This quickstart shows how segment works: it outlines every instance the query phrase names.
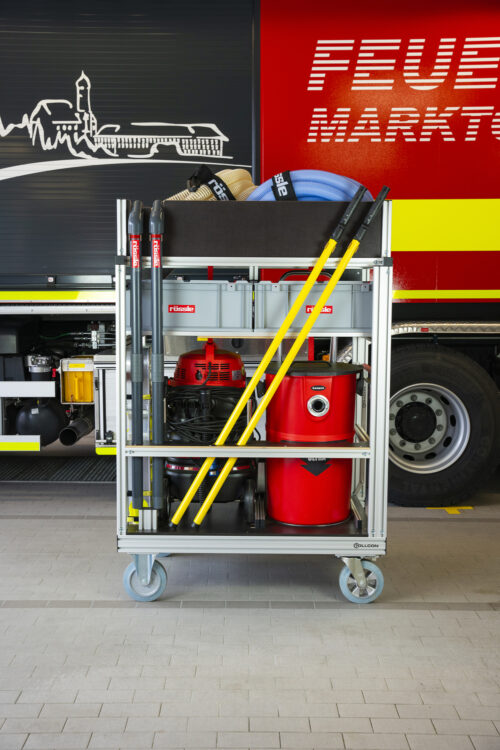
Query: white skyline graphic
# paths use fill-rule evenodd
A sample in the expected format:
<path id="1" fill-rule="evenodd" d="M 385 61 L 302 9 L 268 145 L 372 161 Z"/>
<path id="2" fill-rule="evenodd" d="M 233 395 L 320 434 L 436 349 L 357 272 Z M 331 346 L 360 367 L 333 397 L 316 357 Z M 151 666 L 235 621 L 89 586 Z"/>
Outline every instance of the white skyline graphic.
<path id="1" fill-rule="evenodd" d="M 6 137 L 14 131 L 26 130 L 33 146 L 39 145 L 45 151 L 65 149 L 78 160 L 100 161 L 106 163 L 149 160 L 175 162 L 200 158 L 232 160 L 232 156 L 223 156 L 224 144 L 230 141 L 214 123 L 198 123 L 138 122 L 130 123 L 130 132 L 123 132 L 119 124 L 104 124 L 99 127 L 91 105 L 91 81 L 83 71 L 75 83 L 76 90 L 75 104 L 65 99 L 43 99 L 38 102 L 30 115 L 25 113 L 20 122 L 4 125 L 0 116 L 0 137 Z M 45 169 L 27 169 L 36 165 L 20 165 L 0 170 L 9 173 L 9 177 Z M 45 162 L 47 170 L 59 168 L 53 162 Z M 166 159 L 153 159 L 157 155 L 173 157 Z M 8 175 L 1 175 L 0 179 L 6 179 Z M 74 167 L 74 160 L 69 161 Z"/>

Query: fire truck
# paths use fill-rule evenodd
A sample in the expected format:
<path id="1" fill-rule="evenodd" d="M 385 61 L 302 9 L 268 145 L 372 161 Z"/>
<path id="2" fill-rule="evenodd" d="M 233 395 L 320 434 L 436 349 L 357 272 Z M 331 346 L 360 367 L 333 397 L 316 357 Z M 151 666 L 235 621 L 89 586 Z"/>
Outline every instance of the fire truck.
<path id="1" fill-rule="evenodd" d="M 221 1 L 198 11 L 195 25 L 186 4 L 156 5 L 156 14 L 137 18 L 125 2 L 121 18 L 92 2 L 84 12 L 67 10 L 56 18 L 53 8 L 35 6 L 32 19 L 12 11 L 2 28 L 3 87 L 0 99 L 0 198 L 4 212 L 0 236 L 4 248 L 0 281 L 0 360 L 1 446 L 5 451 L 35 450 L 59 438 L 70 445 L 95 428 L 97 453 L 113 453 L 113 359 L 114 311 L 113 270 L 115 246 L 114 197 L 142 195 L 151 201 L 179 191 L 197 164 L 252 167 L 256 184 L 286 170 L 321 169 L 358 179 L 376 194 L 383 183 L 391 186 L 394 275 L 390 423 L 390 501 L 403 505 L 453 505 L 466 499 L 494 470 L 500 457 L 499 350 L 500 197 L 498 192 L 500 121 L 500 10 L 493 4 L 444 0 L 440 5 L 424 0 L 410 10 L 391 0 L 378 7 L 364 0 L 341 8 L 325 0 L 306 8 L 299 0 Z M 178 338 L 171 341 L 171 361 L 190 346 Z M 349 359 L 349 341 L 338 342 L 338 357 Z"/>

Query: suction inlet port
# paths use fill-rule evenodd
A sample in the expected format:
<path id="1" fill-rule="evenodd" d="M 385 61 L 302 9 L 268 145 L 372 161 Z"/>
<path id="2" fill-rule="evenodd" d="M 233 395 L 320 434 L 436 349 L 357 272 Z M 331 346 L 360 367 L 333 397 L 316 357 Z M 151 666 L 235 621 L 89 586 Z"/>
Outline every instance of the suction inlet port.
<path id="1" fill-rule="evenodd" d="M 319 395 L 314 395 L 308 400 L 307 404 L 307 408 L 310 414 L 315 417 L 321 417 L 328 413 L 330 406 L 329 400 L 325 396 Z"/>

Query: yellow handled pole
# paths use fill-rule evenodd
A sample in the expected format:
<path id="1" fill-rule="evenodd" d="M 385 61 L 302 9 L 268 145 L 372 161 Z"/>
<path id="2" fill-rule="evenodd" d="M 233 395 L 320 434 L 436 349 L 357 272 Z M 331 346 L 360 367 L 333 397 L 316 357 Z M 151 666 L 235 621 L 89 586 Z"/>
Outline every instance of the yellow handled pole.
<path id="1" fill-rule="evenodd" d="M 384 187 L 370 209 L 355 237 L 351 242 L 311 313 L 266 392 L 259 405 L 237 443 L 240 446 L 245 445 L 252 434 L 255 427 L 287 372 L 317 319 L 336 286 L 346 267 L 357 250 L 368 227 L 380 208 L 388 192 L 388 188 Z M 194 519 L 193 526 L 200 526 L 231 470 L 236 462 L 237 458 L 229 458 L 226 462 Z"/>
<path id="2" fill-rule="evenodd" d="M 247 403 L 305 301 L 309 293 L 334 250 L 346 226 L 366 192 L 366 188 L 360 186 L 349 204 L 340 221 L 324 248 L 282 324 L 273 339 L 262 360 L 241 396 L 226 424 L 215 442 L 216 446 L 223 445 L 230 434 Z M 184 514 L 211 467 L 215 458 L 207 458 L 201 466 L 187 492 L 173 516 L 169 525 L 173 527 L 179 524 Z"/>

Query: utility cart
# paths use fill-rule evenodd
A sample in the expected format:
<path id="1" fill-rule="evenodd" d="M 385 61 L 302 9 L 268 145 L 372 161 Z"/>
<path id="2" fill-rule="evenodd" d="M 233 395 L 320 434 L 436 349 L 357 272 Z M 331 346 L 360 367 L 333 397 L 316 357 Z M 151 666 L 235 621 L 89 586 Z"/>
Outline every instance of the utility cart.
<path id="1" fill-rule="evenodd" d="M 183 338 L 224 341 L 241 355 L 248 376 L 259 372 L 257 351 L 281 330 L 282 340 L 272 359 L 275 373 L 327 286 L 326 278 L 340 268 L 348 242 L 365 219 L 372 203 L 359 202 L 349 215 L 344 234 L 324 266 L 323 273 L 286 331 L 282 324 L 304 286 L 304 280 L 346 211 L 347 203 L 321 202 L 200 202 L 156 201 L 152 210 L 122 199 L 117 201 L 116 328 L 116 415 L 118 550 L 134 557 L 124 574 L 125 589 L 137 602 L 159 599 L 167 585 L 166 569 L 159 559 L 172 554 L 317 554 L 338 556 L 345 563 L 338 580 L 342 593 L 350 602 L 367 603 L 379 597 L 384 583 L 382 572 L 372 561 L 386 553 L 392 261 L 390 255 L 391 201 L 383 201 L 326 306 L 318 309 L 311 335 L 328 341 L 332 368 L 338 359 L 358 366 L 352 439 L 317 442 L 290 440 L 283 442 L 264 440 L 262 423 L 246 444 L 204 444 L 172 438 L 166 427 L 170 406 L 166 400 L 181 376 L 177 367 L 172 381 L 162 343 Z M 265 464 L 271 459 L 299 459 L 306 463 L 346 461 L 351 468 L 347 518 L 337 523 L 297 525 L 274 520 L 267 511 Z M 205 516 L 199 509 L 223 462 L 230 457 L 254 472 L 237 500 L 214 503 Z M 208 456 L 210 471 L 193 500 L 183 507 L 167 475 L 178 463 L 195 471 Z M 270 269 L 293 269 L 300 280 L 265 281 Z M 263 394 L 263 384 L 242 418 L 247 421 Z M 201 389 L 213 373 L 198 369 L 195 375 Z M 299 352 L 300 360 L 311 359 L 315 348 L 307 344 Z M 184 428 L 192 425 L 188 417 L 184 416 Z"/>

